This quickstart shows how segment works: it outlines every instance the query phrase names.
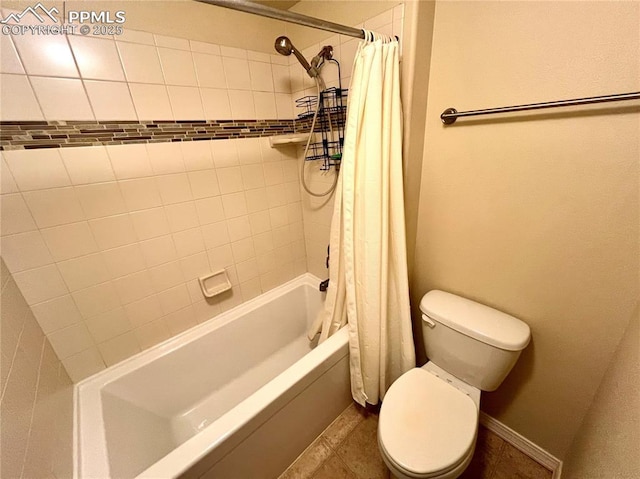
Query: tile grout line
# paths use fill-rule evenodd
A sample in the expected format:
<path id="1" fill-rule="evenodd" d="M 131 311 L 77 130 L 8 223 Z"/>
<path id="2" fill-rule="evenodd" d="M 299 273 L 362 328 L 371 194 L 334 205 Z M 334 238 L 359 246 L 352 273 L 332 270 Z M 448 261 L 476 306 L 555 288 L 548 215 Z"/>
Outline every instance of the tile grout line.
<path id="1" fill-rule="evenodd" d="M 359 419 L 353 427 L 334 447 L 329 441 L 325 440 L 332 452 L 332 454 L 323 461 L 323 464 L 329 460 L 334 455 L 347 469 L 356 479 L 367 479 L 362 477 L 350 466 L 349 462 L 340 454 L 338 448 L 350 438 L 357 428 L 366 418 L 359 409 L 356 409 L 356 413 L 359 417 Z M 338 420 L 350 407 L 360 408 L 353 403 L 347 407 L 334 422 Z M 324 440 L 323 434 L 333 423 L 324 430 L 320 437 Z M 365 410 L 364 413 L 367 415 L 371 414 Z"/>
<path id="2" fill-rule="evenodd" d="M 27 456 L 29 452 L 29 448 L 32 442 L 32 433 L 35 414 L 36 404 L 38 401 L 38 395 L 41 379 L 42 366 L 45 352 L 45 347 L 47 340 L 46 336 L 43 335 L 38 364 L 34 398 L 33 403 L 31 406 L 31 413 L 29 421 L 29 429 L 25 446 L 24 455 L 22 459 L 22 466 L 20 475 L 20 479 L 24 477 L 24 471 L 27 461 Z"/>
<path id="3" fill-rule="evenodd" d="M 322 434 L 317 437 L 297 456 L 294 460 L 278 477 L 278 479 L 282 478 L 290 469 L 308 453 L 318 440 L 322 440 Z M 321 461 L 319 465 L 311 471 L 311 473 L 303 478 L 301 479 L 312 479 L 315 474 L 326 461 L 326 459 Z"/>
<path id="4" fill-rule="evenodd" d="M 352 405 L 349 405 L 317 436 L 306 449 L 299 454 L 296 458 L 279 477 L 281 477 L 295 464 L 303 457 L 318 440 L 327 446 L 331 453 L 323 460 L 320 463 L 312 472 L 306 479 L 313 479 L 313 477 L 320 469 L 332 456 L 337 454 L 331 443 L 325 438 L 326 431 L 329 430 Z M 340 442 L 339 445 L 346 439 L 346 435 Z"/>
<path id="5" fill-rule="evenodd" d="M 308 479 L 314 479 L 314 478 L 318 472 L 323 466 L 326 463 L 336 454 L 331 445 L 323 436 L 322 432 L 318 439 L 328 447 L 331 453 L 324 459 L 320 463 L 317 467 L 313 470 Z"/>
<path id="6" fill-rule="evenodd" d="M 493 479 L 496 473 L 498 466 L 500 462 L 507 443 L 504 439 L 500 438 L 502 441 L 495 460 L 491 466 L 489 475 L 487 479 Z M 490 431 L 488 431 L 494 434 L 496 434 Z M 498 437 L 500 436 L 495 435 Z"/>
<path id="7" fill-rule="evenodd" d="M 326 439 L 325 434 L 327 430 L 342 417 L 342 415 L 353 405 L 349 405 L 348 407 L 344 409 L 336 419 L 323 430 L 319 437 L 327 446 L 331 452 L 331 454 L 321 462 L 320 466 L 315 470 L 311 477 L 313 479 L 313 477 L 328 460 L 334 455 L 342 459 L 339 455 L 336 449 L 331 443 L 331 442 Z M 350 431 L 338 444 L 338 446 L 343 443 L 352 431 Z"/>
<path id="8" fill-rule="evenodd" d="M 354 471 L 352 469 L 347 462 L 338 451 L 338 447 L 344 443 L 349 438 L 356 428 L 361 421 L 359 421 L 357 425 L 334 447 L 330 442 L 323 438 L 325 442 L 328 446 L 332 453 L 323 461 L 323 464 L 328 461 L 333 457 L 335 457 L 346 467 L 348 471 L 352 474 L 358 479 L 361 477 Z"/>

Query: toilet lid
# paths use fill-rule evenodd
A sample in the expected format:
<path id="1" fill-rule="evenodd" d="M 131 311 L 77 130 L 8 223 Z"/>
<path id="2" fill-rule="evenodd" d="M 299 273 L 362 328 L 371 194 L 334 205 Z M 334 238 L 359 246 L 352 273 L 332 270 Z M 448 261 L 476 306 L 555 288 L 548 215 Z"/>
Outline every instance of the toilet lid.
<path id="1" fill-rule="evenodd" d="M 415 368 L 402 375 L 390 388 L 385 395 L 379 418 L 379 440 L 386 453 L 400 468 L 417 475 L 424 475 L 440 471 L 444 472 L 457 466 L 467 455 L 474 444 L 477 429 L 478 415 L 476 404 L 469 396 L 424 369 Z"/>

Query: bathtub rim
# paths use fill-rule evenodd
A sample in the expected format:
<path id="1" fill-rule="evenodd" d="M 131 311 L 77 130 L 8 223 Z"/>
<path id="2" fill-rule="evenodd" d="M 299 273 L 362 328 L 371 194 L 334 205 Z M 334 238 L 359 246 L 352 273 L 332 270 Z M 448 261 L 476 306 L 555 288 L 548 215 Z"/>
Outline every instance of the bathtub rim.
<path id="1" fill-rule="evenodd" d="M 275 288 L 214 317 L 77 383 L 73 391 L 74 414 L 73 435 L 73 479 L 85 479 L 108 474 L 109 466 L 106 454 L 106 441 L 100 394 L 103 388 L 123 376 L 142 367 L 264 305 L 288 292 L 301 286 L 309 286 L 316 288 L 320 280 L 310 273 L 305 273 Z M 139 474 L 136 479 L 164 477 L 176 477 L 204 457 L 222 442 L 263 411 L 284 391 L 288 390 L 319 366 L 328 360 L 335 359 L 327 368 L 347 354 L 348 335 L 346 327 L 311 351 L 251 395 L 243 400 L 205 429 L 180 445 Z M 99 431 L 93 438 L 99 444 L 95 447 L 81 446 L 82 430 Z M 339 354 L 343 348 L 346 354 Z"/>

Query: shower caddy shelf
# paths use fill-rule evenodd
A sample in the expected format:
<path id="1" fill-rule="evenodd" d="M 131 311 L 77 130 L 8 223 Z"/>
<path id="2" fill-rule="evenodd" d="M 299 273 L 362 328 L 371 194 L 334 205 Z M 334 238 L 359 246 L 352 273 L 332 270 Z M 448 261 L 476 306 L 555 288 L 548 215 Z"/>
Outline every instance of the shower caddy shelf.
<path id="1" fill-rule="evenodd" d="M 309 133 L 295 133 L 293 134 L 281 135 L 273 136 L 269 137 L 271 147 L 275 147 L 281 145 L 288 145 L 305 144 L 309 137 Z"/>
<path id="2" fill-rule="evenodd" d="M 327 171 L 333 166 L 339 170 L 344 142 L 344 133 L 346 121 L 346 99 L 348 90 L 337 87 L 331 87 L 320 92 L 320 108 L 313 133 L 321 133 L 321 141 L 310 143 L 305 161 L 323 161 L 320 170 Z M 301 97 L 295 101 L 296 107 L 303 110 L 297 115 L 298 121 L 309 121 L 309 128 L 317 106 L 318 99 L 316 95 Z"/>

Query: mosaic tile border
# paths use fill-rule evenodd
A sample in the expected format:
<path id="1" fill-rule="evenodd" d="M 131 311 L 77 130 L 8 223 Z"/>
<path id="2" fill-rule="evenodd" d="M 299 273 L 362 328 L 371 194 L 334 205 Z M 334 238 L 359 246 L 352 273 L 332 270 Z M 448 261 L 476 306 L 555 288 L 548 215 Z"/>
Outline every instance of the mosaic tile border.
<path id="1" fill-rule="evenodd" d="M 263 120 L 218 120 L 146 121 L 20 121 L 0 122 L 0 150 L 8 150 L 73 147 L 107 145 L 208 140 L 261 137 L 295 133 L 295 120 L 281 120 L 265 119 Z"/>

